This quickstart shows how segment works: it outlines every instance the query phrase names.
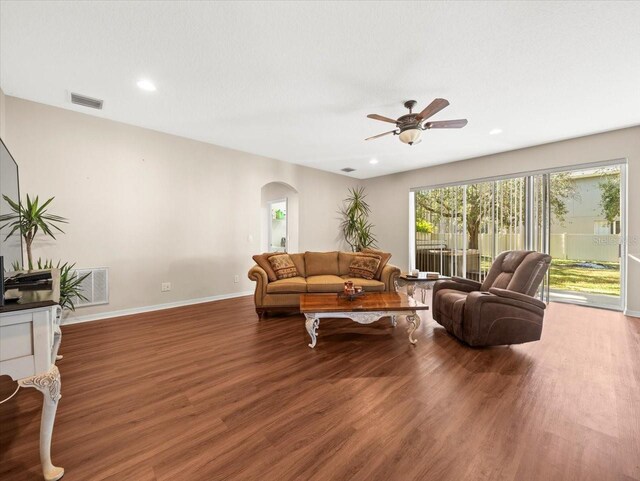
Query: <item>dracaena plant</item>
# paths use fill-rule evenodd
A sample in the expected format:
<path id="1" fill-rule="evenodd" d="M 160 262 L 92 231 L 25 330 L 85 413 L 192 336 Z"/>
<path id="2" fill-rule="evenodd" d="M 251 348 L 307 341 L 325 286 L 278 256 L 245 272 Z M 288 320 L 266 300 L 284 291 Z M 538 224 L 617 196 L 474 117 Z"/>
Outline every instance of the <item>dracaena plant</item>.
<path id="1" fill-rule="evenodd" d="M 349 189 L 349 196 L 345 199 L 342 207 L 340 213 L 342 217 L 341 228 L 343 236 L 346 241 L 351 247 L 353 251 L 360 251 L 367 248 L 376 246 L 376 240 L 372 230 L 374 226 L 369 222 L 368 217 L 371 211 L 370 207 L 366 201 L 366 194 L 363 187 Z"/>
<path id="2" fill-rule="evenodd" d="M 65 233 L 57 224 L 67 223 L 67 219 L 54 214 L 48 213 L 47 208 L 54 199 L 54 196 L 40 204 L 38 196 L 33 199 L 27 194 L 26 199 L 26 205 L 19 201 L 15 201 L 5 195 L 2 196 L 11 209 L 11 212 L 0 216 L 0 229 L 8 228 L 9 230 L 5 240 L 16 232 L 20 233 L 24 240 L 27 254 L 28 266 L 29 271 L 33 269 L 32 244 L 38 232 L 55 239 L 54 231 Z"/>

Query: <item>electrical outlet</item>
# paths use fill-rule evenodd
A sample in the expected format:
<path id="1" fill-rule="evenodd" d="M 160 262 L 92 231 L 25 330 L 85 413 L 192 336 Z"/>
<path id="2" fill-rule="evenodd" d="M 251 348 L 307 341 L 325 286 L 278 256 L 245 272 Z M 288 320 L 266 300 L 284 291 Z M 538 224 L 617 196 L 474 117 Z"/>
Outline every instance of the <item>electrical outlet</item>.
<path id="1" fill-rule="evenodd" d="M 161 285 L 161 292 L 166 292 L 171 291 L 171 283 L 169 282 L 163 282 Z"/>
<path id="2" fill-rule="evenodd" d="M 239 275 L 235 275 L 234 278 L 234 283 L 239 283 Z"/>

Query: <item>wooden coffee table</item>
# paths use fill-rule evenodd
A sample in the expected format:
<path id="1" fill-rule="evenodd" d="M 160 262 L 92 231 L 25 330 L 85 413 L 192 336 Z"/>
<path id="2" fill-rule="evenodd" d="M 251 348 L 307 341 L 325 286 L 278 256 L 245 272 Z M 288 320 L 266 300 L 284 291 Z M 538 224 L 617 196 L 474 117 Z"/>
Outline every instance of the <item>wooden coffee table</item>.
<path id="1" fill-rule="evenodd" d="M 416 344 L 417 340 L 413 338 L 413 334 L 420 324 L 420 318 L 416 312 L 422 310 L 428 310 L 430 307 L 402 293 L 377 292 L 375 293 L 367 293 L 363 296 L 352 301 L 339 297 L 334 293 L 300 294 L 300 309 L 306 318 L 306 328 L 311 338 L 310 348 L 315 347 L 317 339 L 317 331 L 321 318 L 348 318 L 360 324 L 370 324 L 384 317 L 390 316 L 393 327 L 397 325 L 396 316 L 405 316 L 408 326 L 408 335 L 410 344 Z"/>

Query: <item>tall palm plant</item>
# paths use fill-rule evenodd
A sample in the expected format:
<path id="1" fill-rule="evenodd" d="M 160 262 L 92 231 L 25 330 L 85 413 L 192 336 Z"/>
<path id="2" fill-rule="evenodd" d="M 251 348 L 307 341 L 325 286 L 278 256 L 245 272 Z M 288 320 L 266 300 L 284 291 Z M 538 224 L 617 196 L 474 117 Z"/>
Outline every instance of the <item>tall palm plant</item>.
<path id="1" fill-rule="evenodd" d="M 28 265 L 29 270 L 33 270 L 32 248 L 32 244 L 39 231 L 55 240 L 54 230 L 64 233 L 57 224 L 62 223 L 68 223 L 67 219 L 57 215 L 47 213 L 47 208 L 54 199 L 54 196 L 40 205 L 38 195 L 32 200 L 27 193 L 26 200 L 26 205 L 19 201 L 16 202 L 4 194 L 3 197 L 10 207 L 12 212 L 0 216 L 0 229 L 11 228 L 5 239 L 6 240 L 16 232 L 20 233 L 24 240 L 27 253 Z"/>
<path id="2" fill-rule="evenodd" d="M 353 251 L 360 251 L 367 248 L 376 246 L 376 240 L 372 230 L 374 226 L 369 222 L 368 217 L 370 215 L 371 209 L 365 199 L 366 195 L 364 187 L 349 188 L 349 196 L 345 199 L 342 207 L 340 213 L 342 217 L 341 228 L 344 238 L 351 247 Z"/>

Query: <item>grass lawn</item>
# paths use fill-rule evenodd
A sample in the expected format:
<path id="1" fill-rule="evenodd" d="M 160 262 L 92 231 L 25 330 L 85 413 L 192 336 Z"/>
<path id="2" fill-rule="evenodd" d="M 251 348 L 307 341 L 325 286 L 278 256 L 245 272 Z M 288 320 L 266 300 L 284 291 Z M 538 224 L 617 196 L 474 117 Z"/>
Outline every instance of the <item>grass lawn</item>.
<path id="1" fill-rule="evenodd" d="M 618 262 L 592 262 L 606 267 L 606 269 L 600 269 L 576 266 L 576 264 L 588 261 L 553 259 L 550 270 L 550 286 L 552 290 L 554 289 L 599 294 L 620 295 L 620 274 Z"/>

